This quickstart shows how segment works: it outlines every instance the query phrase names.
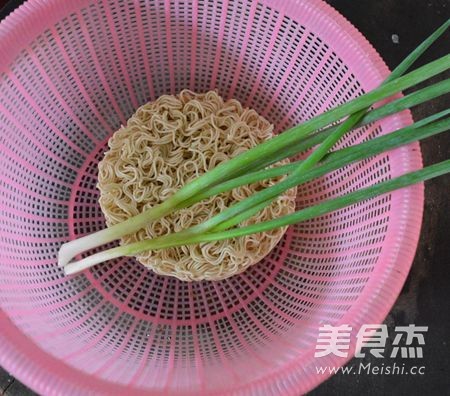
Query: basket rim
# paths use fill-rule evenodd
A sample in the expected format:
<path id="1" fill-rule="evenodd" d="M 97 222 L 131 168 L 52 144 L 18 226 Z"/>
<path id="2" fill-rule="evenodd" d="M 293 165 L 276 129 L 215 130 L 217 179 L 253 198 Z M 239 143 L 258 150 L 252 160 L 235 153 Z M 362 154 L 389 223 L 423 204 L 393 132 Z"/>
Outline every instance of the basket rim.
<path id="1" fill-rule="evenodd" d="M 403 210 L 391 211 L 386 240 L 375 268 L 376 276 L 372 275 L 363 292 L 338 324 L 382 323 L 394 304 L 408 275 L 416 251 L 421 229 L 424 200 L 424 183 L 389 194 L 392 202 L 400 204 Z M 148 394 L 145 389 L 128 387 L 90 376 L 59 360 L 40 348 L 17 328 L 0 307 L 0 364 L 29 387 L 43 394 L 77 394 L 81 391 L 114 394 L 120 394 L 132 390 L 134 395 Z M 379 84 L 390 71 L 378 53 L 357 28 L 331 6 L 322 0 L 256 0 L 263 4 L 273 8 L 295 20 L 301 14 L 307 12 L 309 20 L 316 23 L 314 31 L 321 37 L 332 36 L 333 42 L 346 42 L 336 52 L 346 63 L 349 58 L 352 64 L 357 64 L 355 75 L 366 91 Z M 0 22 L 0 71 L 7 71 L 9 65 L 22 50 L 51 23 L 73 11 L 96 0 L 79 0 L 68 2 L 56 0 L 28 0 Z M 297 358 L 283 366 L 278 367 L 272 374 L 230 390 L 244 394 L 278 393 L 282 389 L 284 394 L 295 395 L 309 391 L 327 379 L 331 374 L 316 375 L 313 371 L 313 350 L 308 358 Z M 422 162 L 419 143 L 396 149 L 395 154 L 399 159 L 392 166 L 392 174 L 400 174 L 422 167 Z M 396 129 L 411 123 L 412 119 L 410 112 L 406 111 L 389 119 L 390 127 Z M 348 358 L 329 357 L 322 360 L 321 365 L 340 367 L 347 363 L 355 352 L 351 349 Z M 329 33 L 324 32 L 325 26 Z"/>

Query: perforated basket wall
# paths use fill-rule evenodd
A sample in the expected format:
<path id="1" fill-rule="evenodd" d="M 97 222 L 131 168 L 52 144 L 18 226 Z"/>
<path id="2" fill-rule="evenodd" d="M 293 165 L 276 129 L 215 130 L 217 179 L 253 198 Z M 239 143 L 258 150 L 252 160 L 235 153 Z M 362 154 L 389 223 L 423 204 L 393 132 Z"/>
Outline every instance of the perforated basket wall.
<path id="1" fill-rule="evenodd" d="M 362 323 L 380 323 L 395 300 L 411 264 L 419 233 L 423 199 L 422 186 L 415 186 L 291 227 L 281 242 L 268 257 L 243 274 L 220 282 L 187 283 L 153 274 L 130 258 L 109 262 L 77 276 L 65 277 L 55 262 L 60 243 L 105 227 L 97 201 L 96 170 L 109 136 L 143 103 L 165 93 L 175 93 L 186 87 L 202 92 L 216 87 L 224 97 L 235 97 L 265 115 L 280 131 L 377 86 L 388 70 L 362 36 L 329 6 L 317 0 L 218 0 L 79 1 L 31 0 L 0 24 L 0 358 L 0 364 L 41 394 L 138 394 L 147 392 L 178 394 L 298 394 L 308 391 L 326 378 L 316 374 L 315 365 L 342 365 L 347 360 L 331 356 L 313 359 L 319 324 L 350 324 L 354 335 Z M 421 157 L 417 144 L 347 167 L 299 189 L 298 208 L 421 167 Z M 350 145 L 393 130 L 412 121 L 407 112 L 353 133 L 342 145 Z"/>

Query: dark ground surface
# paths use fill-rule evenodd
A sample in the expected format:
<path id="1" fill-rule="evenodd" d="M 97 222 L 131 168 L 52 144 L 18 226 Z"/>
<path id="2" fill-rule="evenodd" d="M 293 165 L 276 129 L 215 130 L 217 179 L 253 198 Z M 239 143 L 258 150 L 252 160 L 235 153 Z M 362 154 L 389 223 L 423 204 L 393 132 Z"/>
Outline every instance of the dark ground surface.
<path id="1" fill-rule="evenodd" d="M 430 327 L 425 337 L 424 357 L 420 359 L 386 359 L 382 363 L 410 366 L 425 366 L 425 375 L 352 375 L 336 374 L 309 394 L 314 396 L 343 395 L 450 395 L 450 310 L 448 304 L 450 292 L 450 241 L 449 237 L 450 219 L 450 177 L 446 176 L 427 182 L 424 218 L 420 242 L 412 268 L 401 294 L 385 322 L 391 331 L 394 326 L 413 324 Z M 450 16 L 450 0 L 327 0 L 358 28 L 379 52 L 392 70 L 414 47 Z M 421 146 L 425 165 L 448 159 L 450 152 L 450 139 L 447 133 L 424 141 Z M 0 368 L 0 395 L 34 395 L 31 391 Z M 434 112 L 450 107 L 449 95 L 425 106 L 420 106 L 413 110 L 413 115 L 416 120 Z M 450 38 L 448 34 L 429 50 L 419 63 L 424 63 L 450 52 Z M 23 1 L 10 1 L 0 12 L 1 19 Z M 379 365 L 380 361 L 370 357 L 362 359 L 353 359 L 348 366 L 358 365 L 361 360 L 364 364 L 371 362 Z M 392 349 L 392 336 L 386 349 L 387 356 Z M 398 35 L 398 43 L 394 43 L 393 35 Z M 8 2 L 0 0 L 0 8 Z"/>

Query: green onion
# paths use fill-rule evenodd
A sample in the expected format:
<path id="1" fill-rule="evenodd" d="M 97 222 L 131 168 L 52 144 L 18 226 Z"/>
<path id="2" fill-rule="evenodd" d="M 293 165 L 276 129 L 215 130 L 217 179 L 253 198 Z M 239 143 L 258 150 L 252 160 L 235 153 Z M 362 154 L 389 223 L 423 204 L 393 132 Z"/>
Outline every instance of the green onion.
<path id="1" fill-rule="evenodd" d="M 372 123 L 388 116 L 413 107 L 450 92 L 450 79 L 448 79 L 417 91 L 382 106 L 367 113 L 357 126 L 360 127 Z M 275 163 L 284 158 L 290 157 L 309 149 L 317 144 L 322 143 L 324 139 L 336 130 L 337 126 L 332 126 L 315 133 L 302 140 L 298 143 L 287 148 L 282 152 L 275 155 L 266 161 L 266 166 Z"/>
<path id="2" fill-rule="evenodd" d="M 136 216 L 109 228 L 64 244 L 59 253 L 59 265 L 64 266 L 80 253 L 137 231 L 150 222 L 206 198 L 242 185 L 286 174 L 286 179 L 249 197 L 197 226 L 155 239 L 119 247 L 95 254 L 65 267 L 66 273 L 72 273 L 109 259 L 145 250 L 200 242 L 207 238 L 220 238 L 225 235 L 238 236 L 232 233 L 247 232 L 253 230 L 264 231 L 266 227 L 279 224 L 276 228 L 288 225 L 292 219 L 303 218 L 297 213 L 321 213 L 322 208 L 334 208 L 335 202 L 352 204 L 355 196 L 360 200 L 370 198 L 374 191 L 393 191 L 389 188 L 401 188 L 405 182 L 433 177 L 446 168 L 438 167 L 439 171 L 426 172 L 402 176 L 394 183 L 370 187 L 362 196 L 357 192 L 332 200 L 328 206 L 322 203 L 291 215 L 246 227 L 227 230 L 255 214 L 288 189 L 355 161 L 361 160 L 398 146 L 442 132 L 450 127 L 448 118 L 438 121 L 449 113 L 440 113 L 388 135 L 376 138 L 364 143 L 327 154 L 337 141 L 348 131 L 424 102 L 450 91 L 450 79 L 446 80 L 403 97 L 367 112 L 369 107 L 405 89 L 410 88 L 450 68 L 450 54 L 401 76 L 411 65 L 450 25 L 450 19 L 418 47 L 394 70 L 383 85 L 361 96 L 298 125 L 220 165 L 189 183 L 164 202 Z M 321 145 L 304 160 L 287 165 L 264 169 L 284 158 L 288 158 L 316 145 Z"/>
<path id="3" fill-rule="evenodd" d="M 303 173 L 311 168 L 323 158 L 328 152 L 338 141 L 342 137 L 356 126 L 363 118 L 369 108 L 367 107 L 352 114 L 329 135 L 314 152 L 309 155 L 307 159 L 298 164 L 298 167 L 291 173 L 287 179 L 278 183 L 243 200 L 201 224 L 191 230 L 191 232 L 205 232 L 211 229 L 217 229 L 217 225 L 222 223 L 231 224 L 229 220 L 243 212 L 252 213 L 251 208 L 264 202 L 270 202 L 288 189 L 298 185 Z M 435 38 L 439 37 L 447 27 L 447 22 L 439 29 L 427 40 L 414 50 L 387 78 L 383 83 L 380 88 L 387 85 L 392 81 L 399 77 L 410 67 L 424 50 L 428 48 Z"/>
<path id="4" fill-rule="evenodd" d="M 276 219 L 244 227 L 218 232 L 187 236 L 182 232 L 151 240 L 147 240 L 111 249 L 107 251 L 95 254 L 78 262 L 67 265 L 64 269 L 66 274 L 72 274 L 83 270 L 101 262 L 123 256 L 129 256 L 138 254 L 144 251 L 162 249 L 179 246 L 228 239 L 272 230 L 308 220 L 383 194 L 443 175 L 450 172 L 450 159 L 442 162 L 408 174 L 383 182 L 374 185 L 316 205 Z"/>
<path id="5" fill-rule="evenodd" d="M 377 154 L 396 147 L 446 131 L 450 129 L 450 118 L 441 121 L 431 122 L 434 119 L 450 114 L 450 109 L 423 120 L 419 123 L 404 128 L 397 131 L 360 144 L 343 149 L 328 155 L 321 165 L 308 172 L 300 182 L 307 182 L 351 163 Z M 178 242 L 191 240 L 195 235 L 190 233 L 189 229 L 183 231 L 156 239 L 144 241 L 108 250 L 91 256 L 76 263 L 70 264 L 64 268 L 67 273 L 78 272 L 86 267 L 117 257 L 116 253 L 122 251 L 122 255 L 139 253 L 143 251 L 154 249 L 154 244 L 168 240 L 172 243 L 174 237 L 177 242 L 175 245 L 168 245 L 164 247 L 179 246 Z M 261 203 L 257 208 L 253 208 L 247 217 L 243 214 L 235 219 L 238 223 L 256 213 L 268 204 Z M 125 253 L 125 249 L 131 249 L 131 253 Z M 221 231 L 224 226 L 220 225 L 217 231 Z M 290 165 L 278 167 L 287 169 Z M 228 225 L 235 225 L 230 222 Z M 210 235 L 208 234 L 198 234 L 201 235 Z"/>
<path id="6" fill-rule="evenodd" d="M 334 170 L 347 165 L 352 162 L 361 160 L 409 143 L 426 138 L 450 129 L 450 122 L 448 119 L 442 122 L 433 124 L 430 128 L 422 128 L 433 122 L 450 114 L 450 108 L 387 135 L 380 136 L 369 141 L 328 154 L 320 166 L 309 172 L 305 172 L 299 184 L 312 180 Z M 263 180 L 270 179 L 288 174 L 295 170 L 302 161 L 295 162 L 265 170 L 258 171 L 228 181 L 213 187 L 207 191 L 197 195 L 198 201 L 208 198 L 244 185 L 255 183 Z"/>
<path id="7" fill-rule="evenodd" d="M 401 111 L 412 107 L 450 92 L 450 79 L 448 79 L 410 94 L 369 112 L 358 125 L 358 127 L 368 124 Z M 197 194 L 188 200 L 183 202 L 183 205 L 176 208 L 188 207 L 202 200 L 238 187 L 245 184 L 251 184 L 266 179 L 278 177 L 292 172 L 299 162 L 286 165 L 282 168 L 290 171 L 281 171 L 277 168 L 271 168 L 249 173 L 243 176 L 237 177 L 210 188 Z M 289 148 L 279 155 L 275 155 L 270 161 L 266 161 L 267 165 L 271 165 L 286 157 L 289 157 L 309 149 L 318 144 L 323 142 L 331 133 L 335 131 L 336 126 L 318 132 L 304 139 L 294 146 Z M 438 114 L 438 118 L 442 117 L 447 113 L 443 112 Z M 435 119 L 431 116 L 428 122 Z M 420 126 L 416 122 L 414 126 Z"/>
<path id="8" fill-rule="evenodd" d="M 440 176 L 450 172 L 450 159 L 436 164 L 432 165 L 417 171 L 374 185 L 316 205 L 276 219 L 219 233 L 206 234 L 197 238 L 193 238 L 187 243 L 196 243 L 213 241 L 242 236 L 267 231 L 308 220 L 325 214 L 389 192 Z M 136 253 L 128 251 L 127 255 Z"/>

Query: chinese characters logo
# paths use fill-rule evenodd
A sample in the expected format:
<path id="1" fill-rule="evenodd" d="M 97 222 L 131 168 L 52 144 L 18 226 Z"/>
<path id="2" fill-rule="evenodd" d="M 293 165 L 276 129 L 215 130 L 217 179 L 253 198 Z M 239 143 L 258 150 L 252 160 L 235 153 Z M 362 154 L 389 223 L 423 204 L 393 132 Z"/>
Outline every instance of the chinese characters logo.
<path id="1" fill-rule="evenodd" d="M 316 346 L 315 357 L 323 357 L 332 354 L 339 357 L 348 357 L 352 332 L 351 326 L 347 325 L 332 326 L 327 323 L 319 328 L 319 333 Z M 418 326 L 410 324 L 409 326 L 396 326 L 394 330 L 395 332 L 395 337 L 392 343 L 393 347 L 390 357 L 394 358 L 399 355 L 403 358 L 423 358 L 422 346 L 425 345 L 424 333 L 428 331 L 428 326 Z M 356 358 L 364 358 L 368 352 L 377 358 L 385 358 L 385 351 L 386 343 L 389 337 L 387 325 L 383 324 L 378 325 L 366 324 L 361 327 L 356 335 Z"/>

